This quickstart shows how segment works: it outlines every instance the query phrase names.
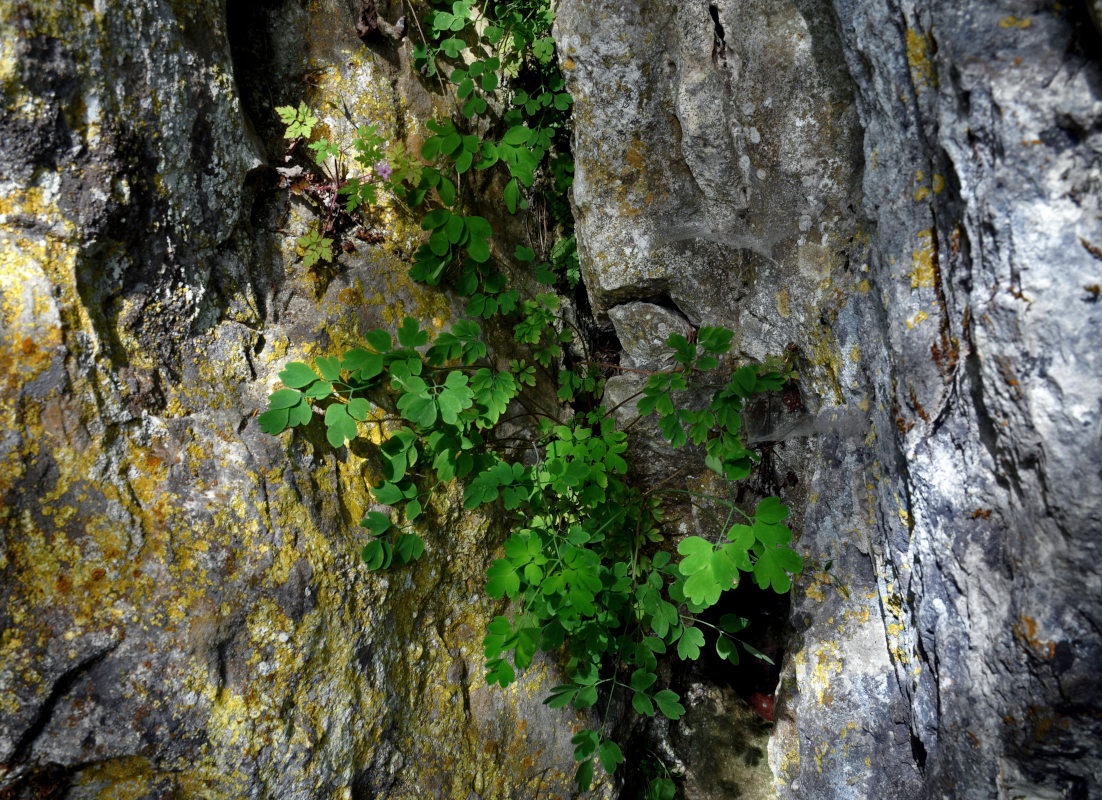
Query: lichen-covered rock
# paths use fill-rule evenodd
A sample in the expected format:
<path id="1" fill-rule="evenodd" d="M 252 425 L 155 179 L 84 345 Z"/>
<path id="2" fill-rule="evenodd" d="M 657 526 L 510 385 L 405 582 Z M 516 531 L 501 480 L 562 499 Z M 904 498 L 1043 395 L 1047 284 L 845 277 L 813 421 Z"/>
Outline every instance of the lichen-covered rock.
<path id="1" fill-rule="evenodd" d="M 616 305 L 610 309 L 608 313 L 623 351 L 622 366 L 655 370 L 670 369 L 675 365 L 674 352 L 666 343 L 670 336 L 677 334 L 687 338 L 692 335 L 693 329 L 686 319 L 671 309 L 651 303 L 641 302 L 630 302 Z"/>
<path id="2" fill-rule="evenodd" d="M 770 747 L 777 787 L 795 796 L 824 797 L 845 789 L 855 796 L 881 796 L 886 780 L 904 788 L 916 773 L 892 742 L 910 742 L 888 713 L 891 703 L 903 706 L 894 683 L 868 543 L 876 528 L 876 498 L 867 488 L 879 466 L 872 420 L 876 405 L 862 350 L 878 342 L 858 326 L 873 322 L 868 225 L 860 216 L 861 138 L 852 88 L 839 47 L 830 7 L 822 3 L 650 3 L 642 13 L 631 3 L 607 2 L 598 5 L 564 2 L 557 23 L 571 89 L 576 98 L 576 207 L 582 263 L 594 305 L 615 320 L 622 305 L 663 294 L 692 324 L 720 324 L 734 329 L 737 354 L 744 359 L 798 353 L 799 388 L 752 408 L 751 435 L 764 457 L 751 488 L 776 493 L 798 510 L 809 576 L 797 589 L 795 616 L 804 634 L 793 640 L 787 674 L 778 696 L 776 731 Z M 842 787 L 828 790 L 802 776 L 825 763 L 853 764 L 846 783 L 824 768 L 823 782 Z M 610 380 L 606 402 L 618 402 L 639 379 L 627 375 Z M 686 785 L 687 797 L 711 796 L 695 789 Z M 818 571 L 828 559 L 834 561 L 830 575 Z M 754 766 L 763 773 L 771 768 L 764 758 Z M 841 730 L 847 731 L 844 751 L 838 747 Z"/>
<path id="3" fill-rule="evenodd" d="M 501 608 L 482 596 L 483 572 L 498 540 L 491 520 L 462 512 L 457 494 L 442 494 L 424 516 L 429 557 L 406 570 L 371 575 L 359 562 L 358 526 L 378 467 L 368 446 L 332 451 L 319 423 L 279 439 L 262 434 L 255 419 L 286 360 L 336 353 L 369 327 L 396 325 L 406 313 L 437 329 L 452 317 L 452 300 L 409 282 L 406 261 L 422 235 L 416 223 L 386 205 L 370 218 L 372 244 L 359 240 L 330 268 L 304 269 L 293 244 L 314 217 L 309 205 L 277 191 L 265 148 L 281 149 L 273 106 L 303 100 L 319 109 L 334 136 L 347 133 L 346 116 L 413 143 L 436 101 L 404 68 L 413 45 L 384 40 L 366 48 L 355 36 L 356 18 L 344 3 L 131 0 L 117 3 L 18 2 L 0 7 L 0 575 L 0 793 L 5 797 L 484 798 L 569 796 L 572 788 L 572 716 L 541 705 L 542 688 L 557 681 L 555 664 L 542 663 L 506 692 L 484 685 L 481 640 L 486 621 Z"/>
<path id="4" fill-rule="evenodd" d="M 723 324 L 734 329 L 740 357 L 796 354 L 799 386 L 759 413 L 762 470 L 751 482 L 795 506 L 808 567 L 794 595 L 791 640 L 778 694 L 770 761 L 779 797 L 866 798 L 1053 796 L 1088 797 L 1102 792 L 1099 683 L 1088 677 L 1101 661 L 1098 538 L 1102 525 L 1098 291 L 1102 254 L 1098 183 L 1102 168 L 1097 34 L 1082 3 L 1040 8 L 1025 3 L 790 0 L 778 3 L 563 1 L 556 28 L 577 119 L 575 201 L 582 268 L 597 315 L 616 319 L 618 304 L 666 301 L 694 324 Z M 607 399 L 629 396 L 633 377 L 611 380 Z"/>

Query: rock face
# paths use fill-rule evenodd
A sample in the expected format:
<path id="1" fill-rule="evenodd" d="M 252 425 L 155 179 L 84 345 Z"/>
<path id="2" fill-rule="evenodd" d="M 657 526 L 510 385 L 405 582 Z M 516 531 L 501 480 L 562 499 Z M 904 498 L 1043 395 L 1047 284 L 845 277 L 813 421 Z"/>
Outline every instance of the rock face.
<path id="1" fill-rule="evenodd" d="M 563 65 L 576 100 L 576 208 L 582 265 L 595 311 L 618 324 L 641 301 L 660 304 L 694 324 L 726 324 L 745 358 L 798 352 L 799 391 L 783 414 L 765 410 L 762 484 L 801 510 L 802 548 L 812 565 L 797 589 L 769 759 L 780 798 L 1089 797 L 1102 793 L 1099 665 L 1102 661 L 1099 542 L 1102 525 L 1100 333 L 1102 105 L 1097 33 L 1080 3 L 1045 9 L 1022 3 L 783 0 L 777 3 L 562 1 L 557 26 Z"/>
<path id="2" fill-rule="evenodd" d="M 571 716 L 541 706 L 539 687 L 555 673 L 545 664 L 506 692 L 485 686 L 481 634 L 497 608 L 477 591 L 498 539 L 488 519 L 461 513 L 457 497 L 443 497 L 426 515 L 426 538 L 434 556 L 397 576 L 369 574 L 358 561 L 366 488 L 380 468 L 368 451 L 331 450 L 320 427 L 279 439 L 260 433 L 255 416 L 287 360 L 336 352 L 357 340 L 359 330 L 396 325 L 406 313 L 439 327 L 452 315 L 448 297 L 413 286 L 405 275 L 420 229 L 393 209 L 380 210 L 370 236 L 330 270 L 305 270 L 293 244 L 316 214 L 276 188 L 268 158 L 281 152 L 274 106 L 304 100 L 319 108 L 335 136 L 348 134 L 344 111 L 394 138 L 420 130 L 436 100 L 407 77 L 410 45 L 381 40 L 369 49 L 355 37 L 356 17 L 345 3 L 134 0 L 120 3 L 47 3 L 5 3 L 0 11 L 0 574 L 0 796 L 7 798 L 194 797 L 213 798 L 493 798 L 565 795 L 572 782 Z"/>
<path id="3" fill-rule="evenodd" d="M 639 734 L 682 773 L 685 798 L 1090 798 L 1102 794 L 1102 422 L 1102 200 L 1102 103 L 1097 2 L 1039 3 L 974 0 L 560 0 L 556 34 L 576 108 L 578 246 L 593 311 L 623 343 L 623 367 L 661 369 L 661 339 L 709 323 L 733 328 L 740 360 L 789 353 L 800 372 L 796 387 L 755 407 L 748 430 L 763 458 L 749 491 L 779 493 L 794 509 L 808 566 L 795 591 L 775 707 L 760 693 L 756 716 L 715 671 L 683 677 L 689 713 L 680 725 Z M 0 798 L 533 798 L 571 795 L 573 717 L 538 702 L 556 667 L 542 663 L 506 692 L 484 686 L 480 640 L 487 619 L 501 610 L 478 592 L 499 538 L 492 520 L 462 512 L 457 496 L 443 496 L 424 516 L 431 557 L 401 574 L 368 574 L 358 562 L 358 522 L 378 466 L 368 449 L 331 450 L 319 425 L 278 439 L 261 434 L 255 416 L 286 360 L 337 353 L 365 330 L 410 316 L 440 328 L 453 315 L 451 298 L 410 284 L 405 268 L 422 231 L 397 209 L 384 207 L 336 266 L 306 270 L 294 248 L 315 212 L 275 187 L 280 132 L 272 108 L 306 100 L 336 137 L 349 136 L 349 117 L 411 144 L 441 100 L 410 75 L 411 43 L 388 38 L 400 4 L 372 3 L 384 35 L 358 40 L 358 10 L 339 0 L 137 0 L 79 3 L 21 0 L 0 7 Z M 608 399 L 629 397 L 639 374 L 609 380 Z M 661 451 L 640 425 L 641 446 L 656 467 Z"/>

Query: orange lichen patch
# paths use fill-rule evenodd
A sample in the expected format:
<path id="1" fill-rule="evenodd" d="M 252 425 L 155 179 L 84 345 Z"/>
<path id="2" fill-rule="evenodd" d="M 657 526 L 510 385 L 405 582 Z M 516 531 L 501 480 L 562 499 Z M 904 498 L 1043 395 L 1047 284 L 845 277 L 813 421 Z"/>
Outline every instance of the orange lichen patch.
<path id="1" fill-rule="evenodd" d="M 44 373 L 63 352 L 63 326 L 82 325 L 81 314 L 72 311 L 72 300 L 77 296 L 72 284 L 72 267 L 76 254 L 70 242 L 72 226 L 52 203 L 50 192 L 31 186 L 0 198 L 0 430 L 17 433 L 7 438 L 8 446 L 0 450 L 0 494 L 5 493 L 21 479 L 27 464 L 39 452 L 38 424 L 43 410 L 41 404 L 20 403 L 22 387 Z M 0 520 L 6 519 L 11 511 L 0 509 Z M 57 408 L 54 400 L 46 403 L 46 409 Z M 47 174 L 44 181 L 49 184 L 53 174 Z M 46 424 L 54 421 L 47 414 Z"/>
<path id="2" fill-rule="evenodd" d="M 49 367 L 62 344 L 62 320 L 54 298 L 54 285 L 47 276 L 48 260 L 63 257 L 67 251 L 61 244 L 44 239 L 27 238 L 0 223 L 0 395 L 8 395 L 14 388 L 35 378 Z"/>
<path id="3" fill-rule="evenodd" d="M 1094 245 L 1083 237 L 1079 237 L 1079 240 L 1084 249 L 1096 259 L 1102 261 L 1102 248 Z"/>
<path id="4" fill-rule="evenodd" d="M 931 421 L 930 417 L 918 399 L 913 384 L 910 387 L 910 402 L 912 407 L 922 420 L 927 423 Z"/>
<path id="5" fill-rule="evenodd" d="M 1008 16 L 1001 19 L 998 23 L 999 27 L 1003 28 L 1028 29 L 1031 25 L 1031 18 L 1028 17 L 1020 19 L 1014 16 Z"/>
<path id="6" fill-rule="evenodd" d="M 1041 742 L 1052 728 L 1056 726 L 1066 730 L 1070 724 L 1068 718 L 1049 708 L 1034 704 L 1027 708 L 1026 715 L 1029 723 L 1033 728 L 1034 741 Z"/>
<path id="7" fill-rule="evenodd" d="M 1023 615 L 1014 624 L 1012 628 L 1015 637 L 1032 649 L 1035 654 L 1042 658 L 1047 659 L 1053 658 L 1055 651 L 1055 642 L 1044 640 L 1037 635 L 1038 627 L 1035 618 Z"/>
<path id="8" fill-rule="evenodd" d="M 942 329 L 940 336 L 940 342 L 931 343 L 931 355 L 939 370 L 945 378 L 949 378 L 955 369 L 959 361 L 960 347 L 959 339 L 948 335 L 947 330 Z"/>
<path id="9" fill-rule="evenodd" d="M 1011 361 L 1008 357 L 1000 356 L 996 360 L 999 371 L 1007 385 L 1012 388 L 1019 397 L 1024 396 L 1020 387 L 1020 383 L 1014 375 L 1013 366 Z"/>

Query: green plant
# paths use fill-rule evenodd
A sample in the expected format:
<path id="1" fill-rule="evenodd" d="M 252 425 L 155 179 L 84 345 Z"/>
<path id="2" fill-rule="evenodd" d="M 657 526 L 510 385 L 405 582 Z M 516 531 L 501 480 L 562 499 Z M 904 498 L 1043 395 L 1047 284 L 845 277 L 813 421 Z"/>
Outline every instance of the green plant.
<path id="1" fill-rule="evenodd" d="M 696 660 L 710 640 L 720 656 L 737 664 L 739 651 L 769 660 L 738 637 L 749 620 L 729 613 L 713 624 L 701 616 L 746 574 L 762 587 L 785 593 L 803 561 L 790 546 L 787 506 L 768 496 L 749 514 L 728 497 L 699 495 L 661 483 L 645 490 L 629 481 L 628 438 L 600 403 L 605 379 L 561 310 L 554 290 L 523 296 L 495 265 L 492 225 L 482 216 L 468 213 L 464 179 L 472 170 L 505 169 L 503 201 L 512 214 L 538 200 L 551 209 L 556 233 L 515 249 L 512 261 L 529 265 L 543 285 L 573 288 L 581 277 L 566 196 L 573 171 L 566 138 L 571 100 L 555 67 L 550 13 L 544 0 L 489 3 L 481 9 L 471 0 L 458 0 L 430 13 L 423 23 L 432 35 L 416 47 L 416 67 L 429 78 L 468 49 L 464 62 L 448 72 L 465 119 L 485 113 L 504 95 L 510 107 L 496 121 L 500 138 L 485 138 L 466 132 L 449 119 L 431 121 L 419 155 L 386 143 L 372 126 L 360 127 L 347 150 L 320 136 L 307 145 L 321 174 L 317 196 L 325 223 L 297 241 L 307 265 L 330 258 L 338 214 L 353 219 L 385 192 L 411 208 L 427 207 L 420 220 L 427 239 L 415 253 L 409 275 L 428 286 L 448 282 L 467 300 L 467 316 L 434 338 L 412 318 L 405 318 L 395 335 L 378 328 L 340 356 L 286 364 L 259 425 L 270 434 L 310 424 L 317 409 L 332 447 L 340 447 L 375 425 L 384 480 L 370 489 L 373 500 L 391 510 L 369 512 L 361 522 L 369 537 L 361 556 L 370 570 L 397 567 L 423 557 L 426 547 L 416 527 L 429 498 L 445 483 L 462 480 L 464 508 L 498 505 L 511 527 L 501 555 L 488 568 L 486 591 L 507 609 L 489 624 L 484 641 L 488 682 L 506 687 L 541 651 L 563 654 L 566 679 L 544 702 L 553 707 L 595 708 L 599 725 L 573 737 L 579 789 L 589 788 L 597 761 L 611 774 L 624 760 L 622 749 L 605 733 L 607 718 L 617 693 L 639 714 L 677 719 L 685 712 L 677 694 L 659 680 L 659 656 Z M 641 417 L 655 416 L 658 429 L 672 447 L 699 446 L 707 467 L 730 482 L 748 477 L 757 458 L 742 439 L 742 408 L 754 393 L 779 390 L 791 374 L 780 364 L 745 364 L 727 372 L 732 332 L 703 326 L 692 342 L 677 333 L 668 339 L 677 367 L 651 375 L 636 397 Z M 530 439 L 519 447 L 494 437 L 505 412 L 537 378 L 537 369 L 558 375 L 559 416 L 533 415 Z M 714 535 L 684 537 L 673 546 L 661 534 L 665 499 L 690 501 L 715 519 Z M 491 352 L 478 321 L 497 317 L 511 323 L 516 356 Z M 277 109 L 295 143 L 313 136 L 318 120 L 305 105 Z M 652 779 L 647 797 L 669 799 L 674 783 L 665 768 Z"/>
<path id="2" fill-rule="evenodd" d="M 311 267 L 319 261 L 331 262 L 333 257 L 332 250 L 333 239 L 329 238 L 324 238 L 318 230 L 312 230 L 296 240 L 304 266 Z"/>
<path id="3" fill-rule="evenodd" d="M 511 602 L 512 614 L 494 617 L 484 642 L 488 682 L 507 686 L 538 652 L 566 649 L 568 682 L 554 688 L 546 702 L 553 707 L 591 708 L 605 695 L 603 720 L 615 691 L 624 691 L 637 713 L 677 719 L 685 712 L 675 692 L 658 684 L 658 656 L 669 652 L 688 660 L 698 659 L 709 629 L 719 656 L 737 663 L 739 646 L 754 657 L 766 658 L 736 636 L 749 621 L 727 614 L 715 626 L 700 617 L 746 572 L 760 585 L 784 593 L 803 562 L 789 546 L 788 509 L 775 498 L 763 498 L 752 515 L 720 496 L 706 499 L 727 511 L 717 539 L 689 535 L 676 546 L 680 559 L 660 548 L 661 496 L 682 493 L 674 488 L 642 490 L 627 481 L 627 438 L 604 408 L 537 425 L 538 462 L 530 465 L 503 457 L 493 446 L 492 431 L 524 384 L 535 380 L 525 360 L 497 372 L 484 364 L 489 354 L 477 323 L 464 319 L 430 343 L 430 335 L 408 316 L 398 331 L 396 344 L 385 330 L 374 330 L 341 357 L 289 363 L 279 375 L 286 388 L 273 393 L 260 425 L 270 434 L 310 422 L 310 403 L 323 408 L 328 441 L 336 447 L 357 436 L 360 422 L 379 426 L 385 439 L 379 450 L 385 480 L 371 489 L 375 502 L 392 507 L 392 515 L 374 510 L 361 523 L 372 535 L 362 557 L 372 569 L 404 564 L 421 556 L 426 548 L 414 526 L 427 498 L 445 481 L 464 479 L 463 505 L 468 509 L 499 502 L 515 527 L 487 574 L 487 594 Z M 639 402 L 640 411 L 658 413 L 660 429 L 672 446 L 706 442 L 709 464 L 727 476 L 748 474 L 753 457 L 738 435 L 741 405 L 755 392 L 778 388 L 785 377 L 769 367 L 747 364 L 715 388 L 706 410 L 689 411 L 678 396 L 700 388 L 730 344 L 730 331 L 702 327 L 697 344 L 670 336 L 680 364 L 677 369 L 651 376 Z M 596 758 L 611 773 L 622 760 L 621 748 L 598 729 L 580 732 L 574 739 L 579 788 L 589 787 Z M 517 339 L 527 338 L 527 326 L 517 323 Z"/>
<path id="4" fill-rule="evenodd" d="M 297 109 L 290 106 L 279 107 L 275 109 L 286 127 L 286 138 L 309 137 L 319 120 L 313 116 L 310 110 L 305 103 L 300 103 Z"/>

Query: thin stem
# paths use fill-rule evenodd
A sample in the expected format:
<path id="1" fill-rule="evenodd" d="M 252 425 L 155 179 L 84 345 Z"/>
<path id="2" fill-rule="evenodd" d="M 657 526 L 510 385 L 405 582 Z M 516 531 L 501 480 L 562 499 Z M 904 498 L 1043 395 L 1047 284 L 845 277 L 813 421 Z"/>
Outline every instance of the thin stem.
<path id="1" fill-rule="evenodd" d="M 607 362 L 589 361 L 584 361 L 585 364 L 603 368 L 618 370 L 624 372 L 628 372 L 645 375 L 670 374 L 668 370 L 651 371 L 627 367 Z"/>
<path id="2" fill-rule="evenodd" d="M 664 484 L 669 482 L 679 474 L 683 472 L 688 468 L 686 464 L 671 473 L 660 481 L 660 482 L 643 493 L 644 497 L 658 490 Z"/>
<path id="3" fill-rule="evenodd" d="M 643 388 L 633 393 L 613 407 L 607 410 L 606 415 L 607 416 L 612 414 L 622 406 L 638 397 L 644 393 Z M 629 425 L 624 428 L 625 431 L 641 419 L 644 419 L 643 415 L 638 415 Z"/>
<path id="4" fill-rule="evenodd" d="M 409 8 L 409 15 L 412 17 L 427 51 L 430 46 L 429 41 L 420 25 L 420 23 L 413 5 L 412 0 L 405 0 Z M 431 55 L 433 70 L 438 80 L 442 94 L 451 97 L 453 103 L 458 109 L 458 101 L 447 90 L 444 84 L 438 68 L 437 68 L 435 55 Z"/>

